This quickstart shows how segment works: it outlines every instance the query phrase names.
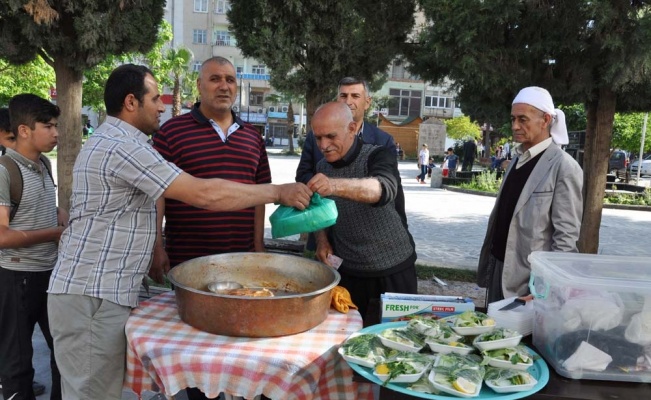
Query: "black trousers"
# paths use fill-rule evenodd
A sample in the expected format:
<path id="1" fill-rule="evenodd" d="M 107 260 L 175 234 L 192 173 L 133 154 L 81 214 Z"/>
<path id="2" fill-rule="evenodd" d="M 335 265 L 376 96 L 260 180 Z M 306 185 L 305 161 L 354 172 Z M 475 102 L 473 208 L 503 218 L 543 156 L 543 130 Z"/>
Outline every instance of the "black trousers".
<path id="1" fill-rule="evenodd" d="M 380 299 L 381 294 L 388 292 L 411 294 L 417 294 L 418 282 L 415 267 L 410 267 L 390 275 L 377 277 L 359 277 L 350 275 L 340 270 L 341 278 L 339 285 L 344 287 L 350 292 L 353 303 L 358 306 L 358 310 L 364 321 L 364 326 L 367 326 L 367 313 L 371 299 Z"/>
<path id="2" fill-rule="evenodd" d="M 36 323 L 38 323 L 51 352 L 50 362 L 52 375 L 52 383 L 51 400 L 61 400 L 60 376 L 54 358 L 52 337 L 50 332 L 47 314 L 47 289 L 51 271 L 37 272 L 25 272 L 8 270 L 0 267 L 0 378 L 2 382 L 2 391 L 5 399 L 20 400 L 35 400 L 32 385 L 34 373 L 32 362 L 33 353 L 32 338 Z"/>

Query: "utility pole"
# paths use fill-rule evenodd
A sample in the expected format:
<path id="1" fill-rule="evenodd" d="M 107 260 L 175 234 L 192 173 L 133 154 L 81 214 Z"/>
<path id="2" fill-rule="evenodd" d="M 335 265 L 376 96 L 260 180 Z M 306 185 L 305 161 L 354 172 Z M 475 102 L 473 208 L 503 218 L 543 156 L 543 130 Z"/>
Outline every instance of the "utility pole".
<path id="1" fill-rule="evenodd" d="M 239 102 L 238 113 L 237 113 L 239 118 L 241 118 L 242 102 L 243 91 L 242 82 L 243 84 L 241 77 L 240 79 L 240 83 L 239 98 Z"/>
<path id="2" fill-rule="evenodd" d="M 641 138 L 640 152 L 639 153 L 636 182 L 639 186 L 639 182 L 641 174 L 642 163 L 643 159 L 644 147 L 646 133 L 648 116 L 648 112 L 646 112 L 644 117 L 643 124 L 643 128 Z"/>
<path id="3" fill-rule="evenodd" d="M 248 94 L 247 111 L 247 122 L 250 122 L 250 110 L 251 92 L 251 85 L 249 81 L 248 84 Z"/>

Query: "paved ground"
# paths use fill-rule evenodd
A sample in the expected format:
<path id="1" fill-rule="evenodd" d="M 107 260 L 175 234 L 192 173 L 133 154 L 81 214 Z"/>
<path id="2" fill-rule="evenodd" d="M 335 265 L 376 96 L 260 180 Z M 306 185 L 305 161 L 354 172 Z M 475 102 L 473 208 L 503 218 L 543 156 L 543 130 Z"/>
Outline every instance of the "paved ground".
<path id="1" fill-rule="evenodd" d="M 406 198 L 406 208 L 410 230 L 416 242 L 419 263 L 456 268 L 475 269 L 489 214 L 494 204 L 494 198 L 430 188 L 428 184 L 418 184 L 416 180 L 417 170 L 415 162 L 401 162 L 399 166 Z M 651 247 L 648 239 L 651 235 L 651 212 L 622 210 L 604 209 L 600 233 L 600 254 L 639 256 L 651 256 Z M 270 155 L 273 182 L 278 183 L 293 182 L 298 158 L 277 155 L 272 148 Z M 38 331 L 34 336 L 35 354 L 35 365 L 38 381 L 50 385 L 48 361 L 49 352 L 41 335 Z M 270 204 L 267 208 L 267 217 L 277 208 Z M 271 237 L 271 227 L 267 220 L 266 227 L 266 236 Z M 49 390 L 46 395 L 39 396 L 39 400 L 49 398 Z M 125 395 L 124 399 L 134 398 Z"/>

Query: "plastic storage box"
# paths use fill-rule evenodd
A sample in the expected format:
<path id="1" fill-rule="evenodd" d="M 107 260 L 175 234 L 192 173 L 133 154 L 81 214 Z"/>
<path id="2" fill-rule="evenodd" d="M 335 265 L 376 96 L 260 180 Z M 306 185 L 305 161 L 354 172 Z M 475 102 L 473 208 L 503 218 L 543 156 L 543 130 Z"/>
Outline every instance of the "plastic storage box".
<path id="1" fill-rule="evenodd" d="M 529 257 L 532 269 L 529 286 L 534 297 L 534 312 L 533 343 L 548 363 L 561 375 L 569 378 L 637 382 L 651 382 L 651 258 L 551 252 L 533 252 Z"/>

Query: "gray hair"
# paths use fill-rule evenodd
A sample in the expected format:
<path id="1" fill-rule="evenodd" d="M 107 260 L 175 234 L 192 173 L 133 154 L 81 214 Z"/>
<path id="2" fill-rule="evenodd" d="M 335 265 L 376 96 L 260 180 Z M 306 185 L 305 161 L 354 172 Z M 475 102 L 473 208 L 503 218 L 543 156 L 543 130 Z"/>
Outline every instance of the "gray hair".
<path id="1" fill-rule="evenodd" d="M 368 84 L 365 80 L 354 77 L 344 77 L 339 81 L 338 86 L 338 91 L 339 93 L 342 86 L 347 86 L 359 84 L 362 84 L 367 97 L 371 96 L 370 90 Z"/>

